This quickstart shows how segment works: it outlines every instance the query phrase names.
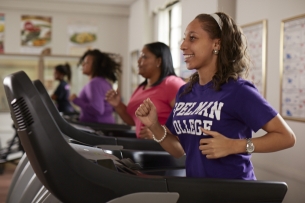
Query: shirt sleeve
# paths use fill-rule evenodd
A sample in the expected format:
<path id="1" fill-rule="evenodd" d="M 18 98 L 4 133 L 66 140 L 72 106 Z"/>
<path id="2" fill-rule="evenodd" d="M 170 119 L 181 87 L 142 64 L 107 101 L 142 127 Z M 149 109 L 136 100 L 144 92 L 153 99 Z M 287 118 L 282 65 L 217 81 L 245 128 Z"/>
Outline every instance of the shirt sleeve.
<path id="1" fill-rule="evenodd" d="M 175 130 L 173 124 L 173 112 L 175 108 L 176 107 L 172 108 L 171 112 L 168 117 L 166 122 L 165 125 L 169 130 L 169 131 L 175 135 L 174 131 L 175 133 Z M 185 87 L 186 86 L 181 85 L 183 86 L 180 86 L 175 96 L 176 100 L 176 103 L 179 99 L 179 96 Z"/>
<path id="2" fill-rule="evenodd" d="M 171 77 L 168 77 L 165 83 L 166 93 L 168 101 L 168 103 L 172 102 L 172 100 L 176 98 L 177 93 L 181 86 L 185 84 L 185 81 L 178 77 L 174 76 L 169 76 Z"/>
<path id="3" fill-rule="evenodd" d="M 236 109 L 235 109 L 237 117 L 241 120 L 255 132 L 256 132 L 260 129 L 268 122 L 278 114 L 278 113 L 261 95 L 254 85 L 248 82 L 244 82 L 238 89 L 235 94 Z"/>
<path id="4" fill-rule="evenodd" d="M 97 114 L 95 113 L 103 114 L 105 110 L 105 93 L 104 95 L 102 90 L 101 92 L 102 87 L 99 86 L 102 84 L 89 83 L 88 88 L 86 88 L 85 93 L 89 102 L 83 100 L 79 97 L 74 99 L 73 102 L 75 104 L 79 106 L 82 110 L 82 111 L 86 111 L 89 114 Z"/>

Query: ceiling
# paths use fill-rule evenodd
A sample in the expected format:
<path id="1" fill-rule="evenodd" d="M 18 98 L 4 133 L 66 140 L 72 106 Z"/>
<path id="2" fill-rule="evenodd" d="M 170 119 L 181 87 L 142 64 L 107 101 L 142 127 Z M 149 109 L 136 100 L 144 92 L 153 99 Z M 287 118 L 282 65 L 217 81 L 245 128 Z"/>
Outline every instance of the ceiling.
<path id="1" fill-rule="evenodd" d="M 117 6 L 129 6 L 134 2 L 137 0 L 35 0 L 40 2 L 44 1 L 45 2 L 55 2 L 72 3 L 76 3 L 93 4 L 97 4 L 101 5 L 103 4 Z"/>

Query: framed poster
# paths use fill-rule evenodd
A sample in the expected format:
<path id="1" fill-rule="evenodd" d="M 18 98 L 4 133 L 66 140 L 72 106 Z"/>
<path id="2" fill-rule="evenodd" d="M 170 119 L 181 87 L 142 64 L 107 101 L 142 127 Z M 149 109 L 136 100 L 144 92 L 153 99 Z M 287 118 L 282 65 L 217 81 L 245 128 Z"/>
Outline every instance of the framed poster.
<path id="1" fill-rule="evenodd" d="M 81 20 L 73 19 L 68 22 L 67 30 L 68 34 L 68 40 L 67 51 L 68 55 L 82 56 L 87 50 L 96 48 L 97 46 L 98 27 L 98 23 L 94 20 Z"/>
<path id="2" fill-rule="evenodd" d="M 0 13 L 0 53 L 4 53 L 4 40 L 5 24 L 5 18 L 4 14 Z"/>
<path id="3" fill-rule="evenodd" d="M 52 18 L 50 17 L 42 16 L 26 15 L 22 15 L 21 18 L 21 38 L 20 36 L 21 42 L 21 46 L 20 50 L 22 53 L 31 54 L 40 54 L 44 49 L 49 48 L 50 48 L 51 37 L 52 25 Z"/>
<path id="4" fill-rule="evenodd" d="M 305 14 L 300 16 L 299 16 L 288 19 L 283 20 L 281 24 L 281 41 L 280 62 L 281 84 L 280 112 L 283 118 L 292 120 L 301 121 L 305 121 Z"/>
<path id="5" fill-rule="evenodd" d="M 261 95 L 265 97 L 266 87 L 266 49 L 267 27 L 267 21 L 265 20 L 261 20 L 263 21 L 260 21 L 245 25 L 241 26 L 242 29 L 245 36 L 247 40 L 247 47 L 248 53 L 250 57 L 251 62 L 249 71 L 248 80 L 252 82 L 256 87 L 261 94 Z"/>

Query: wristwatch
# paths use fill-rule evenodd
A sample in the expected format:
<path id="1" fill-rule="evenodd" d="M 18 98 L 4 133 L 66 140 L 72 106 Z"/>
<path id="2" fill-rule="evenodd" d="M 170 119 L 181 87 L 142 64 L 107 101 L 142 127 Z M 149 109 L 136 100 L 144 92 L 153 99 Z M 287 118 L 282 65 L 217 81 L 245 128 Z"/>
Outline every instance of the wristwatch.
<path id="1" fill-rule="evenodd" d="M 253 151 L 254 153 L 255 147 L 253 143 L 252 144 L 251 138 L 247 138 L 246 140 L 247 140 L 246 148 L 246 152 L 249 154 L 252 154 Z"/>

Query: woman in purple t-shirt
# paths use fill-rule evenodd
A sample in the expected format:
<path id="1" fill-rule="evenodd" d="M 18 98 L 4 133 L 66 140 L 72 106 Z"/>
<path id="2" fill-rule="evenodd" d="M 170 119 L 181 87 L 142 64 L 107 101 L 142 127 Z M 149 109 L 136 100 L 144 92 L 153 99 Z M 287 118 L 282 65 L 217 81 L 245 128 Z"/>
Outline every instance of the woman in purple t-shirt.
<path id="1" fill-rule="evenodd" d="M 188 25 L 185 31 L 185 37 L 180 47 L 183 52 L 184 59 L 189 70 L 197 70 L 191 77 L 188 83 L 180 88 L 177 94 L 175 105 L 165 126 L 160 124 L 157 119 L 156 108 L 149 98 L 145 100 L 136 111 L 136 115 L 154 134 L 153 139 L 161 144 L 163 148 L 177 158 L 186 153 L 186 173 L 188 177 L 222 178 L 252 180 L 256 179 L 250 157 L 253 152 L 262 153 L 277 151 L 291 147 L 295 144 L 295 136 L 293 132 L 283 119 L 259 93 L 251 83 L 241 78 L 248 70 L 248 58 L 246 54 L 246 49 L 240 29 L 228 15 L 220 12 L 213 14 L 200 14 Z M 252 139 L 252 133 L 257 131 L 262 128 L 267 134 Z"/>
<path id="2" fill-rule="evenodd" d="M 105 96 L 106 92 L 113 88 L 111 82 L 117 81 L 117 74 L 120 70 L 120 65 L 111 58 L 106 54 L 96 49 L 94 50 L 89 50 L 81 57 L 80 62 L 83 68 L 82 67 L 83 74 L 89 76 L 90 82 L 84 86 L 80 93 L 78 97 L 74 94 L 70 96 L 70 101 L 72 101 L 75 105 L 79 106 L 81 110 L 80 114 L 79 121 L 83 122 L 100 123 L 116 123 L 113 115 L 114 111 L 111 105 L 105 100 Z"/>

